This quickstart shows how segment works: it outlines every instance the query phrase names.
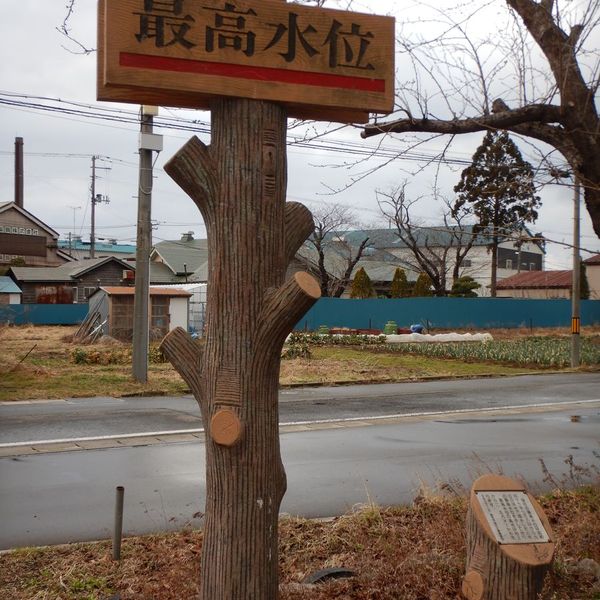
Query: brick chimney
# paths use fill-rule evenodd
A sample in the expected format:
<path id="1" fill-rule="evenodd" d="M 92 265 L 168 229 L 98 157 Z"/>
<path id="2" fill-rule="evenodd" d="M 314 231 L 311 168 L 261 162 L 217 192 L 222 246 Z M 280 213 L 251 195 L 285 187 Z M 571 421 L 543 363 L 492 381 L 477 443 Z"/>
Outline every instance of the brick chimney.
<path id="1" fill-rule="evenodd" d="M 15 140 L 15 197 L 14 201 L 17 206 L 24 208 L 23 193 L 24 183 L 23 150 L 23 137 L 16 137 Z"/>

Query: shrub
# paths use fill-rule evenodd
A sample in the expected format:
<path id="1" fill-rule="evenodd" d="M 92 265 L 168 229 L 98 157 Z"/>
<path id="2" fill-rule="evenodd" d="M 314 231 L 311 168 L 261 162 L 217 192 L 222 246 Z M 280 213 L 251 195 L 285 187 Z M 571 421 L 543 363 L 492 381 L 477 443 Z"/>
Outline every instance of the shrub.
<path id="1" fill-rule="evenodd" d="M 373 286 L 371 280 L 363 267 L 360 267 L 356 273 L 352 283 L 351 292 L 350 297 L 364 299 L 372 297 L 374 294 Z"/>
<path id="2" fill-rule="evenodd" d="M 412 296 L 417 297 L 427 297 L 432 296 L 432 290 L 431 292 L 432 283 L 431 279 L 426 273 L 422 272 L 419 275 L 413 288 Z"/>
<path id="3" fill-rule="evenodd" d="M 407 297 L 411 295 L 410 285 L 408 282 L 405 271 L 399 267 L 395 271 L 393 280 L 391 285 L 390 294 L 390 298 L 400 298 Z"/>

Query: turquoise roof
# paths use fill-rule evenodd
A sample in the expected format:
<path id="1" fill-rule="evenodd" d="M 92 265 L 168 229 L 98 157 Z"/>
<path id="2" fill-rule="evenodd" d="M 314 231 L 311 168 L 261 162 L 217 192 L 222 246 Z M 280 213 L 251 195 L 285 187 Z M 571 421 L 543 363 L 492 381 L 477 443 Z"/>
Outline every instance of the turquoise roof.
<path id="1" fill-rule="evenodd" d="M 134 254 L 136 251 L 136 246 L 129 244 L 113 244 L 96 241 L 95 244 L 95 252 L 105 252 L 129 254 Z M 58 248 L 69 250 L 70 248 L 75 251 L 90 251 L 91 242 L 85 242 L 81 240 L 73 240 L 70 242 L 67 240 L 58 240 Z"/>
<path id="2" fill-rule="evenodd" d="M 22 293 L 22 291 L 17 285 L 10 277 L 6 276 L 0 276 L 0 293 Z"/>

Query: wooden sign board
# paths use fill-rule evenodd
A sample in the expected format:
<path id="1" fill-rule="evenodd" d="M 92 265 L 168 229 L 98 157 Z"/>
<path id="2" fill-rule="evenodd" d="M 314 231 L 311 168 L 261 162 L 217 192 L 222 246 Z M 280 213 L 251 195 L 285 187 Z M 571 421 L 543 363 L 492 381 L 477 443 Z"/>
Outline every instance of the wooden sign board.
<path id="1" fill-rule="evenodd" d="M 394 18 L 303 6 L 275 0 L 99 0 L 98 62 L 98 99 L 181 107 L 208 108 L 213 97 L 224 96 L 268 100 L 285 104 L 291 117 L 356 122 L 366 122 L 369 113 L 390 113 L 394 108 Z"/>

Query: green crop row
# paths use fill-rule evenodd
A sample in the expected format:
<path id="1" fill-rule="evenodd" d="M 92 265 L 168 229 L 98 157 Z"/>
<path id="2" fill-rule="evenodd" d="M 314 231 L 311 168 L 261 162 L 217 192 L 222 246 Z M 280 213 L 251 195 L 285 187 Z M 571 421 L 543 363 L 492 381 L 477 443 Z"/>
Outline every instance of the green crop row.
<path id="1" fill-rule="evenodd" d="M 470 361 L 486 361 L 507 363 L 523 365 L 537 365 L 545 367 L 566 367 L 570 365 L 571 355 L 571 342 L 569 338 L 546 337 L 532 337 L 521 340 L 478 342 L 429 343 L 399 344 L 392 347 L 394 351 L 421 355 L 438 358 L 449 358 Z M 590 365 L 600 365 L 600 345 L 597 340 L 582 338 L 581 343 L 581 364 Z M 388 344 L 387 348 L 392 349 Z"/>
<path id="2" fill-rule="evenodd" d="M 350 335 L 346 336 L 293 333 L 287 341 L 294 348 L 302 347 L 307 344 L 311 346 L 347 345 L 354 346 L 376 346 L 392 352 L 415 354 L 436 358 L 448 358 L 469 361 L 496 362 L 523 365 L 536 365 L 546 367 L 566 367 L 570 365 L 571 341 L 569 337 L 561 337 L 541 336 L 515 340 L 506 340 L 478 342 L 413 343 L 385 344 L 385 336 Z M 581 365 L 600 365 L 600 336 L 581 337 Z"/>

